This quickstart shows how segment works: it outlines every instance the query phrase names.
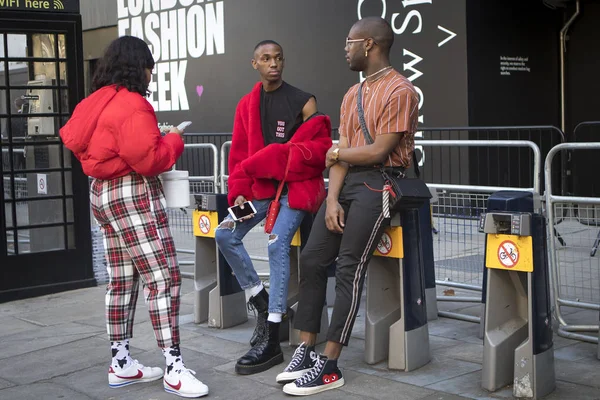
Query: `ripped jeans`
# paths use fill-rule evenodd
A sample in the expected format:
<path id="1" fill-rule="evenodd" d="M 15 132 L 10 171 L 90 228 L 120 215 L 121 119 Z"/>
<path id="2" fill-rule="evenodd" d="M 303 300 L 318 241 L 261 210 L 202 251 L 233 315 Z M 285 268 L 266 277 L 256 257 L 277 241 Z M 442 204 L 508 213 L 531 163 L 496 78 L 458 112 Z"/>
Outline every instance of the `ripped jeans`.
<path id="1" fill-rule="evenodd" d="M 268 251 L 270 271 L 269 312 L 274 313 L 285 313 L 287 309 L 288 282 L 290 274 L 290 263 L 289 254 L 291 241 L 307 212 L 290 208 L 288 202 L 288 196 L 284 195 L 280 199 L 281 207 L 268 242 Z M 260 280 L 249 256 L 243 244 L 242 240 L 250 230 L 265 218 L 271 200 L 254 200 L 252 202 L 256 209 L 255 217 L 242 222 L 236 222 L 228 215 L 217 228 L 215 238 L 220 250 L 232 269 L 242 289 L 247 289 L 258 285 Z"/>

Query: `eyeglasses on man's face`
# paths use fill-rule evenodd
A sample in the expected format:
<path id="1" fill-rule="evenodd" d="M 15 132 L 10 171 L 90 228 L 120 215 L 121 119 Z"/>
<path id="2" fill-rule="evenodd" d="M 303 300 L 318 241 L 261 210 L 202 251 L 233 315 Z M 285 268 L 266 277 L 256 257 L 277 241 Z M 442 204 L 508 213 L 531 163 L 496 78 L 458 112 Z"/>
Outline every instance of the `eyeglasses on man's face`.
<path id="1" fill-rule="evenodd" d="M 368 38 L 360 39 L 352 39 L 348 37 L 346 37 L 345 42 L 345 47 L 351 46 L 349 45 L 353 43 L 362 42 L 368 40 Z"/>

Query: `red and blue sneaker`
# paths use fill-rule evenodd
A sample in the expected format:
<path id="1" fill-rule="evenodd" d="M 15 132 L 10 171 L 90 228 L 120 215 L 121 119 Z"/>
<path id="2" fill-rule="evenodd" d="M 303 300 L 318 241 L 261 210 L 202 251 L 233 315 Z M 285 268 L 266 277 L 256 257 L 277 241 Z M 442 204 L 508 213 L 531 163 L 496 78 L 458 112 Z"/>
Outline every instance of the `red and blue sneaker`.
<path id="1" fill-rule="evenodd" d="M 321 354 L 315 362 L 314 366 L 293 382 L 287 384 L 282 388 L 286 394 L 299 396 L 303 396 L 315 394 L 332 389 L 338 388 L 344 385 L 344 379 L 341 372 L 337 366 L 337 360 L 331 360 Z"/>
<path id="2" fill-rule="evenodd" d="M 133 360 L 133 363 L 127 368 L 123 370 L 115 370 L 112 366 L 109 368 L 108 379 L 110 388 L 117 388 L 137 383 L 150 382 L 155 381 L 162 378 L 164 373 L 162 369 L 157 367 L 145 367 L 136 360 Z"/>

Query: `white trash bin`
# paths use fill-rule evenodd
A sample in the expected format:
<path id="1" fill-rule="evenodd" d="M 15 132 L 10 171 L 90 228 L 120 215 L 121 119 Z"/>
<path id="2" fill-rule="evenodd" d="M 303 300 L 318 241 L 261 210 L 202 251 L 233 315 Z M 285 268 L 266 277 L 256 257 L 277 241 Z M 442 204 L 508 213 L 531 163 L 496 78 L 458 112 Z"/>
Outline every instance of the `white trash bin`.
<path id="1" fill-rule="evenodd" d="M 189 171 L 172 170 L 164 173 L 159 176 L 163 184 L 165 196 L 168 208 L 184 208 L 189 207 L 190 203 L 189 176 Z"/>

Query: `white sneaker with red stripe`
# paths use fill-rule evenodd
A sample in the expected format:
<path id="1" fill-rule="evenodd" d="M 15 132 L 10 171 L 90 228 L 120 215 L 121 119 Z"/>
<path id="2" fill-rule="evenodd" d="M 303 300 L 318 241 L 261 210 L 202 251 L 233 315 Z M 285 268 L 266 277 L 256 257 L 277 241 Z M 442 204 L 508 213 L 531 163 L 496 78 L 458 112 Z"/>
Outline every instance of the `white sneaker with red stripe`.
<path id="1" fill-rule="evenodd" d="M 133 363 L 127 369 L 119 371 L 115 370 L 112 366 L 109 369 L 108 378 L 110 388 L 117 388 L 137 383 L 156 381 L 162 377 L 164 372 L 161 368 L 155 367 L 145 367 L 136 360 L 133 360 Z"/>
<path id="2" fill-rule="evenodd" d="M 204 396 L 209 393 L 208 387 L 195 377 L 195 371 L 185 368 L 178 372 L 173 371 L 170 373 L 165 373 L 163 381 L 164 388 L 166 392 L 178 395 L 178 396 L 188 398 L 196 398 Z"/>

